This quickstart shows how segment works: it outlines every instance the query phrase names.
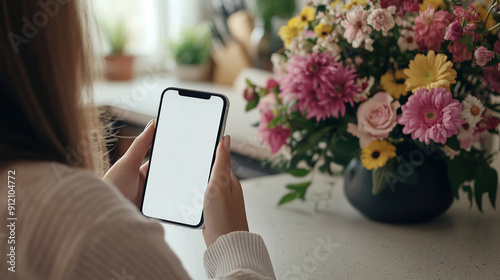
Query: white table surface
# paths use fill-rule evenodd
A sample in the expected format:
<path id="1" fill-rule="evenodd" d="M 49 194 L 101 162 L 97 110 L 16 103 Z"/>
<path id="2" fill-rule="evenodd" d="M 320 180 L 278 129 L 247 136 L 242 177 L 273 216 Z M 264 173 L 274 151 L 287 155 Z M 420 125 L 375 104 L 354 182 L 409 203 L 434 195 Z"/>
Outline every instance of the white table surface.
<path id="1" fill-rule="evenodd" d="M 278 279 L 448 279 L 452 280 L 471 279 L 500 279 L 500 211 L 494 211 L 485 198 L 483 215 L 474 207 L 470 209 L 465 195 L 443 215 L 430 222 L 411 225 L 393 225 L 374 222 L 364 217 L 351 206 L 343 195 L 343 179 L 316 175 L 311 191 L 318 193 L 324 190 L 329 182 L 336 182 L 332 189 L 332 199 L 319 203 L 318 211 L 314 211 L 314 203 L 297 201 L 280 207 L 276 206 L 279 199 L 286 191 L 284 185 L 291 182 L 302 181 L 287 174 L 281 174 L 242 181 L 250 230 L 263 236 L 268 248 Z M 177 254 L 190 274 L 195 279 L 206 279 L 202 262 L 205 245 L 200 231 L 165 224 L 167 242 Z M 321 240 L 329 244 L 330 253 L 321 248 Z"/>

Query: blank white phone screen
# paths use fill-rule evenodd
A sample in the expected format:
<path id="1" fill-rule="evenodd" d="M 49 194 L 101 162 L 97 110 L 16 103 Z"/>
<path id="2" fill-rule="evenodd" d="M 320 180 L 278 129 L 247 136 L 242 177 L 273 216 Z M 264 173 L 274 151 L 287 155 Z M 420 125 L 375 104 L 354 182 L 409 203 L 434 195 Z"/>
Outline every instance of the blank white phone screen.
<path id="1" fill-rule="evenodd" d="M 216 146 L 219 128 L 224 108 L 224 100 L 218 96 L 211 96 L 209 100 L 200 98 L 179 95 L 178 91 L 168 90 L 164 94 L 157 124 L 155 140 L 150 161 L 149 172 L 144 197 L 142 211 L 146 216 L 193 226 L 197 226 L 201 220 L 204 193 L 207 186 L 212 161 Z"/>

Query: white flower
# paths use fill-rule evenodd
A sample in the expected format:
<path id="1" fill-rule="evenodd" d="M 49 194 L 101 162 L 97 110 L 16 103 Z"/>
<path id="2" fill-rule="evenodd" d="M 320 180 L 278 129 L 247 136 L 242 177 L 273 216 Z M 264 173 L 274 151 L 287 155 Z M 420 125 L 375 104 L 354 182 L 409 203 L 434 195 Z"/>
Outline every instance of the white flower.
<path id="1" fill-rule="evenodd" d="M 308 0 L 307 3 L 307 4 L 311 6 L 312 5 L 316 6 L 323 5 L 327 5 L 332 1 L 328 0 Z"/>
<path id="2" fill-rule="evenodd" d="M 462 103 L 462 112 L 461 116 L 467 123 L 470 127 L 474 128 L 481 119 L 482 117 L 482 113 L 483 113 L 485 109 L 483 105 L 479 99 L 471 95 L 467 95 L 463 102 Z"/>
<path id="3" fill-rule="evenodd" d="M 358 78 L 356 82 L 361 88 L 362 91 L 360 92 L 353 98 L 355 102 L 362 102 L 366 100 L 370 94 L 370 91 L 374 84 L 375 80 L 373 76 L 368 77 Z"/>
<path id="4" fill-rule="evenodd" d="M 374 40 L 370 38 L 366 38 L 365 41 L 365 43 L 364 48 L 369 51 L 371 52 L 374 51 L 373 45 L 374 41 Z"/>
<path id="5" fill-rule="evenodd" d="M 341 25 L 345 30 L 343 36 L 347 41 L 350 45 L 351 43 L 354 48 L 359 48 L 364 42 L 365 44 L 365 49 L 370 50 L 373 41 L 369 36 L 372 30 L 372 28 L 367 25 L 366 19 L 369 12 L 364 10 L 362 6 L 353 6 L 346 14 L 345 19 L 341 21 Z M 371 42 L 368 41 L 371 40 Z"/>
<path id="6" fill-rule="evenodd" d="M 322 38 L 318 38 L 317 44 L 313 47 L 313 51 L 317 51 L 321 49 L 323 49 L 330 53 L 331 56 L 336 58 L 340 58 L 339 55 L 341 52 L 341 48 L 337 45 L 338 41 L 337 32 L 336 34 L 335 32 L 328 35 L 323 39 Z"/>
<path id="7" fill-rule="evenodd" d="M 383 35 L 387 37 L 389 31 L 395 26 L 395 22 L 390 10 L 386 9 L 375 9 L 373 10 L 372 10 L 368 17 L 367 22 L 370 25 L 376 30 L 378 31 L 382 31 Z"/>
<path id="8" fill-rule="evenodd" d="M 401 51 L 401 52 L 410 51 L 417 49 L 417 45 L 415 37 L 414 31 L 409 29 L 402 29 L 400 33 L 400 36 L 397 42 L 398 45 Z"/>
<path id="9" fill-rule="evenodd" d="M 287 73 L 287 60 L 286 56 L 281 54 L 275 53 L 274 52 L 271 56 L 271 61 L 273 65 L 274 70 L 278 73 Z"/>
<path id="10" fill-rule="evenodd" d="M 314 32 L 314 31 L 309 30 L 305 30 L 300 32 L 299 36 L 296 37 L 292 39 L 287 49 L 290 53 L 290 56 L 298 55 L 299 56 L 305 57 L 309 56 L 313 49 L 314 45 L 307 40 L 307 39 L 311 39 L 315 37 L 316 36 Z"/>

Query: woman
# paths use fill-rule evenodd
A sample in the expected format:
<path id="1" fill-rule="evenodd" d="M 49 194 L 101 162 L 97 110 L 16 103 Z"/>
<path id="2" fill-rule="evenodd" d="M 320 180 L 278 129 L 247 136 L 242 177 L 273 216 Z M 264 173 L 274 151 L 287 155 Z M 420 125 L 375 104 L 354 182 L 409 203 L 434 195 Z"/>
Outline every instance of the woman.
<path id="1" fill-rule="evenodd" d="M 106 172 L 103 180 L 99 177 L 107 168 L 102 128 L 99 124 L 98 114 L 89 101 L 92 87 L 89 25 L 92 26 L 85 15 L 84 1 L 53 0 L 31 1 L 0 0 L 0 160 L 0 215 L 7 224 L 8 232 L 2 225 L 0 273 L 1 279 L 117 279 L 188 279 L 189 275 L 164 240 L 163 227 L 155 221 L 144 217 L 136 207 L 142 195 L 147 164 L 140 166 L 152 141 L 154 126 L 153 120 L 136 139 L 125 155 Z M 261 237 L 248 231 L 241 186 L 230 170 L 230 138 L 226 135 L 217 149 L 215 163 L 207 191 L 214 195 L 206 196 L 204 208 L 205 224 L 203 234 L 207 247 L 204 258 L 207 275 L 212 278 L 231 279 L 275 279 L 269 255 Z"/>

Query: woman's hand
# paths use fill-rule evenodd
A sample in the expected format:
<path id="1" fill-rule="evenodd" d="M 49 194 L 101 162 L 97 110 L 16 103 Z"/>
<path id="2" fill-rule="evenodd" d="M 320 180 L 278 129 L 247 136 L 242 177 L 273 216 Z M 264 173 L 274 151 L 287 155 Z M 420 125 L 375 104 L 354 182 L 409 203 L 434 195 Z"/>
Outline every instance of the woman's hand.
<path id="1" fill-rule="evenodd" d="M 204 225 L 203 234 L 207 247 L 214 243 L 219 236 L 235 231 L 248 231 L 248 227 L 241 185 L 234 175 L 231 168 L 231 160 L 229 151 L 230 147 L 230 136 L 225 136 L 218 146 L 216 154 L 216 159 L 212 171 L 211 177 L 205 194 L 204 203 Z"/>
<path id="2" fill-rule="evenodd" d="M 144 158 L 148 150 L 152 143 L 154 134 L 155 121 L 151 120 L 141 134 L 135 138 L 132 144 L 124 155 L 108 170 L 103 179 L 110 181 L 113 184 L 120 190 L 122 194 L 138 207 L 140 207 L 141 200 L 143 195 L 145 179 L 149 163 L 142 164 Z"/>

